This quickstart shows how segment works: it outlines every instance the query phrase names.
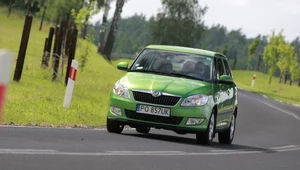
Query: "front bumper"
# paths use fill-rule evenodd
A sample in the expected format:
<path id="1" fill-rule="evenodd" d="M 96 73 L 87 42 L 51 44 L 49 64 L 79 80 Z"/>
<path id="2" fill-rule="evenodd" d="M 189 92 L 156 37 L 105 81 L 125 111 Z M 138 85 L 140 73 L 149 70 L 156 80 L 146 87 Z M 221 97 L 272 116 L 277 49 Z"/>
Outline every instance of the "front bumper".
<path id="1" fill-rule="evenodd" d="M 107 117 L 109 120 L 118 122 L 119 124 L 132 126 L 130 127 L 145 126 L 152 127 L 162 129 L 171 130 L 182 133 L 192 133 L 201 132 L 206 131 L 212 108 L 209 101 L 205 106 L 197 107 L 184 107 L 180 106 L 182 99 L 174 106 L 154 105 L 155 104 L 144 103 L 138 102 L 133 99 L 129 99 L 123 98 L 113 94 L 111 94 L 110 102 L 110 106 L 122 109 L 120 115 L 115 114 L 109 109 Z M 161 107 L 166 107 L 171 109 L 171 113 L 170 117 L 164 117 L 138 113 L 136 112 L 137 104 L 141 104 L 145 105 Z M 205 120 L 201 124 L 197 125 L 187 125 L 188 118 L 200 118 Z"/>

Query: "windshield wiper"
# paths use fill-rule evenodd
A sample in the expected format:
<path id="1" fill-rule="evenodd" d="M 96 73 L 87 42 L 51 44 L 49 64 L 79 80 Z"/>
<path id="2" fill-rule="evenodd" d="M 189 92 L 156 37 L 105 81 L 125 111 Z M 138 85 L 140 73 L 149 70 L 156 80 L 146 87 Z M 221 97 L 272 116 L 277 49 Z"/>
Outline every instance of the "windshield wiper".
<path id="1" fill-rule="evenodd" d="M 162 72 L 160 72 L 152 70 L 146 70 L 140 69 L 142 70 L 130 70 L 127 72 L 137 72 L 150 73 L 161 74 L 165 74 Z"/>
<path id="2" fill-rule="evenodd" d="M 173 75 L 174 76 L 188 78 L 196 80 L 205 81 L 204 79 L 198 78 L 191 76 L 179 73 L 169 73 L 169 75 Z"/>
<path id="3" fill-rule="evenodd" d="M 169 75 L 173 76 L 180 77 L 188 78 L 196 80 L 205 81 L 204 79 L 199 78 L 191 76 L 185 74 L 177 73 L 161 72 L 160 72 L 153 70 L 144 70 L 140 69 L 142 70 L 129 70 L 129 72 L 136 72 L 151 73 L 163 75 Z"/>

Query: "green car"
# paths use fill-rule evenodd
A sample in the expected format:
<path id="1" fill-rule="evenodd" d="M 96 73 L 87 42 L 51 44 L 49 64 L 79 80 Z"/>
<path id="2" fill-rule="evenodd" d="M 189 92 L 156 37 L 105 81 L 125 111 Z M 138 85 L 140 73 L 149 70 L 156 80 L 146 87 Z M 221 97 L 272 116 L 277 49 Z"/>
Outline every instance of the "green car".
<path id="1" fill-rule="evenodd" d="M 237 87 L 234 82 L 230 66 L 226 57 L 220 53 L 199 49 L 175 46 L 159 45 L 149 45 L 142 50 L 130 65 L 126 62 L 122 62 L 118 63 L 117 68 L 127 72 L 114 86 L 110 96 L 110 103 L 107 118 L 107 131 L 113 133 L 121 133 L 126 125 L 136 129 L 138 133 L 149 133 L 151 128 L 160 129 L 171 130 L 179 134 L 196 134 L 196 140 L 198 144 L 210 144 L 218 132 L 218 142 L 226 144 L 231 144 L 234 138 L 238 105 L 237 96 Z"/>

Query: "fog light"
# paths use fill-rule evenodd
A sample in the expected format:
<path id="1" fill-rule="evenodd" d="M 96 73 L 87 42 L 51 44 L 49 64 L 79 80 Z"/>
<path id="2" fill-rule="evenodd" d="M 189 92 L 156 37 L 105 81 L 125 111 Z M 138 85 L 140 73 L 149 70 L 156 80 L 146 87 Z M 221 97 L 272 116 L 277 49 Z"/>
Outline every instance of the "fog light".
<path id="1" fill-rule="evenodd" d="M 197 125 L 201 124 L 204 120 L 205 119 L 197 118 L 188 118 L 187 123 L 186 121 L 186 125 Z"/>
<path id="2" fill-rule="evenodd" d="M 116 115 L 121 116 L 122 114 L 122 112 L 120 108 L 114 107 L 111 106 L 110 109 L 111 113 L 115 114 Z"/>

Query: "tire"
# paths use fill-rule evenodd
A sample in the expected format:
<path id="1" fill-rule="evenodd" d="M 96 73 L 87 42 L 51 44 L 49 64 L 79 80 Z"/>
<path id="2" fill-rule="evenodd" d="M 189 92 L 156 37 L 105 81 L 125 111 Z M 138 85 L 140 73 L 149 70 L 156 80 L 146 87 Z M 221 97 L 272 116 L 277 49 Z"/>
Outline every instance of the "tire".
<path id="1" fill-rule="evenodd" d="M 143 133 L 148 134 L 150 130 L 150 127 L 136 127 L 136 131 L 140 133 Z"/>
<path id="2" fill-rule="evenodd" d="M 111 133 L 117 133 L 119 134 L 123 131 L 124 127 L 124 126 L 119 124 L 116 122 L 112 120 L 107 119 L 107 131 Z"/>
<path id="3" fill-rule="evenodd" d="M 208 126 L 206 131 L 201 133 L 196 133 L 196 140 L 198 144 L 205 145 L 209 145 L 211 144 L 213 139 L 215 135 L 216 121 L 215 111 L 213 111 L 209 120 Z"/>
<path id="4" fill-rule="evenodd" d="M 231 144 L 234 138 L 235 131 L 236 127 L 236 118 L 235 114 L 233 114 L 229 128 L 225 131 L 223 132 L 219 132 L 218 135 L 218 139 L 219 143 L 226 144 Z"/>

